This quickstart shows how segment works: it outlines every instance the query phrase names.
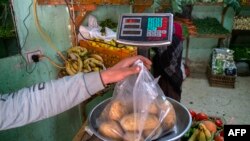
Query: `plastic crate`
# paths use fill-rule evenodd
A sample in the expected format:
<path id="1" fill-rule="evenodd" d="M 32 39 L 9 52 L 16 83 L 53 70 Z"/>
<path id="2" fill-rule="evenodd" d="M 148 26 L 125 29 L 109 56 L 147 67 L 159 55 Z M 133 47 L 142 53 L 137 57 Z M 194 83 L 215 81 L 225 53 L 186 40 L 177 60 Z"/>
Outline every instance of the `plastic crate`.
<path id="1" fill-rule="evenodd" d="M 212 74 L 212 72 L 210 66 L 208 66 L 207 69 L 207 75 L 210 86 L 215 87 L 233 88 L 235 88 L 235 84 L 236 76 L 230 76 L 220 75 L 216 75 Z"/>
<path id="2" fill-rule="evenodd" d="M 85 47 L 88 51 L 88 52 L 97 54 L 101 56 L 103 58 L 105 67 L 111 67 L 117 63 L 121 60 L 128 57 L 135 56 L 137 55 L 137 50 L 136 46 L 133 50 L 129 50 L 125 48 L 121 48 L 113 47 L 112 49 L 110 48 L 104 47 L 98 46 L 100 47 L 92 46 L 90 42 L 88 41 L 81 40 L 80 42 L 80 46 Z"/>

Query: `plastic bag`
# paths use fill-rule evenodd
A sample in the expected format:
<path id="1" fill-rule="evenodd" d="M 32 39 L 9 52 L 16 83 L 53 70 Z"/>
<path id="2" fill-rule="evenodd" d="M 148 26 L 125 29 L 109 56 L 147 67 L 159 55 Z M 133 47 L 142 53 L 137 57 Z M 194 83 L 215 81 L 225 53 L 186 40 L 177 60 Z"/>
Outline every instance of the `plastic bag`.
<path id="1" fill-rule="evenodd" d="M 175 111 L 172 105 L 166 98 L 163 92 L 157 83 L 158 79 L 154 80 L 153 76 L 151 74 L 139 59 L 134 65 L 137 65 L 141 67 L 140 73 L 129 77 L 122 81 L 116 84 L 111 100 L 104 109 L 101 114 L 96 123 L 99 125 L 98 132 L 109 140 L 139 141 L 150 140 L 155 139 L 166 133 L 170 132 L 176 123 L 176 116 Z"/>
<path id="2" fill-rule="evenodd" d="M 91 39 L 91 36 L 88 28 L 84 26 L 80 26 L 79 29 L 78 40 Z"/>
<path id="3" fill-rule="evenodd" d="M 114 39 L 116 39 L 116 31 L 115 33 L 112 29 L 105 27 L 105 35 L 102 35 L 101 29 L 102 28 L 98 25 L 97 20 L 94 16 L 90 15 L 88 18 L 88 27 L 82 26 L 79 27 L 78 41 L 79 40 L 92 39 L 101 39 L 105 41 L 110 41 Z"/>
<path id="4" fill-rule="evenodd" d="M 96 17 L 92 16 L 94 15 L 89 15 L 88 20 L 88 27 L 91 28 L 100 28 L 100 26 L 98 24 Z"/>
<path id="5" fill-rule="evenodd" d="M 234 61 L 234 57 L 233 55 L 234 51 L 227 48 L 216 48 L 213 50 L 212 59 L 212 73 L 216 75 L 226 75 L 235 76 L 237 73 L 237 68 Z"/>
<path id="6" fill-rule="evenodd" d="M 104 41 L 110 41 L 116 39 L 116 32 L 115 32 L 111 29 L 107 27 L 105 27 L 105 36 Z"/>

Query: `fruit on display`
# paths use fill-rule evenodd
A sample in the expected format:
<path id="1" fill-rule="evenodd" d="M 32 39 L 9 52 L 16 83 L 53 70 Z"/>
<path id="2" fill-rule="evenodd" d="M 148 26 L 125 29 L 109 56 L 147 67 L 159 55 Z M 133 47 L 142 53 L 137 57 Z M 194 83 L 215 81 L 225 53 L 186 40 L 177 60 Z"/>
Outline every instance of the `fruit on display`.
<path id="1" fill-rule="evenodd" d="M 208 119 L 208 115 L 202 112 L 198 113 L 195 117 L 195 118 L 197 121 L 206 120 Z"/>
<path id="2" fill-rule="evenodd" d="M 121 60 L 125 58 L 137 55 L 137 47 L 128 45 L 121 44 L 116 42 L 115 40 L 105 41 L 104 40 L 95 38 L 87 41 L 80 41 L 80 45 L 83 47 L 87 48 L 89 53 L 92 53 L 100 55 L 103 59 L 103 63 L 105 64 L 105 67 L 111 67 L 117 63 Z"/>
<path id="3" fill-rule="evenodd" d="M 135 46 L 132 46 L 120 44 L 116 42 L 114 41 L 116 40 L 107 41 L 103 41 L 99 39 L 95 39 L 92 41 L 87 41 L 90 43 L 88 44 L 94 47 L 99 47 L 115 51 L 119 51 L 121 50 L 127 52 L 135 51 L 136 50 Z"/>
<path id="4" fill-rule="evenodd" d="M 100 55 L 96 54 L 90 54 L 86 48 L 79 46 L 74 46 L 76 47 L 72 47 L 67 50 L 67 58 L 65 62 L 65 69 L 62 69 L 59 73 L 59 77 L 62 77 L 68 75 L 74 75 L 80 72 L 89 73 L 87 72 L 98 71 L 105 69 L 104 62 L 103 64 L 103 59 Z"/>
<path id="5" fill-rule="evenodd" d="M 194 110 L 190 109 L 189 110 L 190 114 L 192 117 L 192 123 L 191 127 L 185 134 L 182 138 L 182 141 L 224 141 L 224 127 L 225 122 L 222 118 L 218 117 L 208 116 L 206 113 L 202 112 L 195 112 Z"/>
<path id="6" fill-rule="evenodd" d="M 200 123 L 196 129 L 194 129 L 194 133 L 192 135 L 188 140 L 189 141 L 198 141 L 196 140 L 201 141 L 208 141 L 212 139 L 212 135 L 208 129 L 207 130 L 206 126 L 201 123 Z"/>
<path id="7" fill-rule="evenodd" d="M 218 127 L 222 127 L 223 125 L 223 123 L 221 119 L 217 119 L 216 118 L 215 123 Z"/>
<path id="8" fill-rule="evenodd" d="M 188 109 L 190 114 L 191 114 L 192 119 L 194 119 L 196 116 L 197 115 L 195 111 L 191 109 Z"/>
<path id="9" fill-rule="evenodd" d="M 219 135 L 217 135 L 214 137 L 214 141 L 224 141 L 224 137 Z"/>
<path id="10" fill-rule="evenodd" d="M 213 122 L 215 121 L 208 120 L 204 120 L 200 122 L 205 126 L 206 126 L 206 127 L 211 133 L 215 133 L 217 131 L 217 127 L 215 123 Z"/>
<path id="11" fill-rule="evenodd" d="M 234 20 L 233 29 L 238 30 L 250 30 L 250 17 L 237 16 L 233 18 L 235 19 Z"/>

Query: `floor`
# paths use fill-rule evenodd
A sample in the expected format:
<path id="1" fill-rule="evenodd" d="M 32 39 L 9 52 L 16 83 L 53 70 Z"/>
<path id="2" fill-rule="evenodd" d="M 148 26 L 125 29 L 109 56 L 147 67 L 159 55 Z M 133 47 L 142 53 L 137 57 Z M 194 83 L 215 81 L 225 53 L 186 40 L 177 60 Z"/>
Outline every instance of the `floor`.
<path id="1" fill-rule="evenodd" d="M 210 87 L 207 79 L 205 74 L 190 74 L 192 75 L 184 80 L 182 88 L 183 89 L 181 103 L 185 105 L 186 107 L 194 110 L 197 112 L 204 112 L 211 116 L 215 116 L 224 117 L 227 124 L 250 124 L 250 77 L 236 77 L 235 89 L 228 88 L 214 87 Z"/>

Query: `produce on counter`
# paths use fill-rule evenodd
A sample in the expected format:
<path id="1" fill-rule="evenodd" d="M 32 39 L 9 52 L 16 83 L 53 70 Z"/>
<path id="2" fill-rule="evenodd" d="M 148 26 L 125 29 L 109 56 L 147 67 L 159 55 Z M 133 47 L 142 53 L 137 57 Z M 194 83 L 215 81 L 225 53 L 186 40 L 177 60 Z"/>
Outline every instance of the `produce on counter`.
<path id="1" fill-rule="evenodd" d="M 212 133 L 216 133 L 217 129 L 217 127 L 215 123 L 215 121 L 207 120 L 202 120 L 201 122 L 203 126 L 204 124 L 205 128 L 206 126 L 208 130 Z"/>
<path id="2" fill-rule="evenodd" d="M 83 47 L 87 48 L 89 53 L 92 53 L 100 55 L 103 59 L 103 63 L 105 64 L 105 67 L 111 67 L 117 63 L 121 60 L 125 58 L 137 55 L 137 47 L 128 45 L 121 44 L 116 42 L 115 40 L 105 41 L 101 39 L 93 39 L 90 41 L 80 41 L 80 45 Z"/>
<path id="3" fill-rule="evenodd" d="M 208 117 L 205 113 L 201 112 L 202 113 L 198 113 L 195 117 L 195 119 L 199 121 L 203 120 L 207 120 L 208 118 Z"/>
<path id="4" fill-rule="evenodd" d="M 113 40 L 109 41 L 104 41 L 100 39 L 95 39 L 92 41 L 88 41 L 89 45 L 93 46 L 94 47 L 98 47 L 105 48 L 111 50 L 122 50 L 126 52 L 131 52 L 132 50 L 132 52 L 136 50 L 135 46 L 126 45 L 120 44 Z"/>
<path id="5" fill-rule="evenodd" d="M 200 34 L 229 34 L 229 31 L 222 26 L 216 18 L 206 17 L 208 18 L 198 19 L 193 19 L 193 22 L 197 29 L 197 32 Z"/>
<path id="6" fill-rule="evenodd" d="M 233 18 L 235 19 L 234 20 L 233 29 L 240 30 L 250 30 L 250 17 L 237 16 Z"/>
<path id="7" fill-rule="evenodd" d="M 190 19 L 180 18 L 175 18 L 175 22 L 180 23 L 182 25 L 183 33 L 184 37 L 187 37 L 189 35 L 197 35 L 197 29 L 194 24 Z"/>
<path id="8" fill-rule="evenodd" d="M 59 73 L 59 77 L 62 77 L 68 75 L 74 75 L 80 72 L 84 72 L 87 73 L 93 71 L 99 71 L 105 69 L 105 68 L 102 57 L 100 55 L 96 54 L 89 54 L 86 48 L 79 46 L 74 46 L 76 47 L 72 47 L 67 50 L 67 59 L 65 62 L 65 69 L 62 69 Z"/>
<path id="9" fill-rule="evenodd" d="M 224 127 L 225 121 L 221 119 L 223 118 L 209 116 L 205 113 L 203 112 L 197 113 L 193 110 L 189 109 L 189 111 L 192 117 L 192 125 L 188 132 L 182 137 L 182 141 L 224 141 Z"/>
<path id="10" fill-rule="evenodd" d="M 221 119 L 217 119 L 213 122 L 215 122 L 216 126 L 221 127 L 223 126 L 223 121 Z"/>

